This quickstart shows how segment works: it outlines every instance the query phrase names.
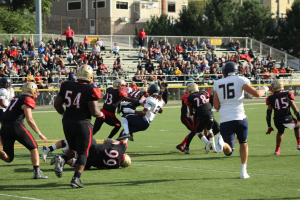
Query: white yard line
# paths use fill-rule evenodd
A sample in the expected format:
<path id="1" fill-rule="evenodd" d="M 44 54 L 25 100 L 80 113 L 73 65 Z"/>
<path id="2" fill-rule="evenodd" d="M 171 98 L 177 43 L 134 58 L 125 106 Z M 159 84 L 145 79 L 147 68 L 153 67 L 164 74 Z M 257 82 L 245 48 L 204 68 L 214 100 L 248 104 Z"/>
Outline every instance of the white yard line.
<path id="1" fill-rule="evenodd" d="M 41 199 L 33 198 L 24 196 L 20 196 L 14 195 L 4 194 L 0 193 L 1 196 L 13 197 L 18 198 L 25 199 L 38 200 L 43 200 Z"/>

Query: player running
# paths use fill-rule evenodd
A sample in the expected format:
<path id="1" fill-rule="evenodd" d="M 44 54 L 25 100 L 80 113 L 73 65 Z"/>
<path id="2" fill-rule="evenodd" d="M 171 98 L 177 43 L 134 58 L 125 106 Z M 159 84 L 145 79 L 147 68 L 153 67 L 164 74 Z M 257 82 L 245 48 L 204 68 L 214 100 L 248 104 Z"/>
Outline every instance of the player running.
<path id="1" fill-rule="evenodd" d="M 193 129 L 193 118 L 190 114 L 188 106 L 185 105 L 184 102 L 188 95 L 186 92 L 185 94 L 183 94 L 181 98 L 182 102 L 181 113 L 181 121 L 187 128 L 187 129 L 191 131 L 190 135 L 191 134 L 196 134 Z M 218 123 L 214 118 L 212 129 L 214 135 L 218 134 L 220 130 L 220 128 Z M 188 137 L 189 133 L 182 142 L 175 147 L 179 150 L 179 151 L 184 152 L 184 147 L 186 144 Z M 213 95 L 210 94 L 209 102 L 213 107 L 213 103 L 212 98 L 213 100 Z M 207 130 L 206 128 L 204 131 L 204 135 L 206 136 L 208 135 Z M 188 154 L 191 152 L 187 151 L 185 152 Z M 216 151 L 214 148 L 214 152 L 216 152 Z M 209 90 L 208 91 L 209 93 Z"/>
<path id="2" fill-rule="evenodd" d="M 269 89 L 265 86 L 261 87 L 264 89 L 257 90 L 250 85 L 250 81 L 246 78 L 235 75 L 238 73 L 238 69 L 237 65 L 233 62 L 227 62 L 223 68 L 223 72 L 224 78 L 216 81 L 215 82 L 213 87 L 214 91 L 214 109 L 219 110 L 220 120 L 220 135 L 217 136 L 216 141 L 216 147 L 218 152 L 220 153 L 223 151 L 225 155 L 229 156 L 233 154 L 234 148 L 234 144 L 235 134 L 236 134 L 240 144 L 240 150 L 241 164 L 240 178 L 245 179 L 250 177 L 247 172 L 246 165 L 247 165 L 248 151 L 247 137 L 248 135 L 248 124 L 245 113 L 243 104 L 244 92 L 245 91 L 249 94 L 255 97 L 260 97 L 264 95 Z"/>
<path id="3" fill-rule="evenodd" d="M 4 112 L 5 112 L 8 105 L 12 97 L 11 98 L 11 93 L 10 89 L 11 85 L 11 80 L 9 78 L 5 77 L 4 77 L 0 79 L 0 123 L 2 123 L 2 120 Z"/>
<path id="4" fill-rule="evenodd" d="M 34 179 L 47 179 L 47 176 L 42 175 L 41 171 L 39 168 L 39 159 L 38 146 L 35 140 L 30 132 L 26 128 L 23 122 L 25 117 L 27 122 L 31 128 L 35 131 L 44 142 L 47 142 L 47 138 L 41 133 L 32 117 L 32 110 L 36 107 L 35 101 L 39 93 L 36 85 L 32 82 L 28 82 L 23 85 L 21 95 L 14 97 L 9 104 L 6 111 L 3 115 L 2 124 L 0 135 L 0 145 L 2 139 L 3 151 L 0 150 L 0 158 L 4 161 L 8 163 L 14 161 L 14 144 L 16 140 L 23 145 L 30 151 L 31 155 L 31 160 L 33 165 L 34 171 Z"/>
<path id="5" fill-rule="evenodd" d="M 116 118 L 115 113 L 116 109 L 120 103 L 122 101 L 126 101 L 135 103 L 139 103 L 139 101 L 134 99 L 128 98 L 127 95 L 126 91 L 123 89 L 126 87 L 126 83 L 122 80 L 118 79 L 113 82 L 113 87 L 111 87 L 106 90 L 106 94 L 103 98 L 105 101 L 101 110 L 101 112 L 105 115 L 101 118 L 96 119 L 94 124 L 93 135 L 95 135 L 101 128 L 104 122 L 109 125 L 114 127 L 110 134 L 107 138 L 112 138 L 119 130 L 121 126 L 121 125 L 120 121 Z"/>
<path id="6" fill-rule="evenodd" d="M 283 135 L 285 128 L 294 129 L 294 133 L 297 141 L 297 149 L 300 150 L 300 137 L 299 124 L 297 120 L 300 120 L 300 116 L 299 111 L 294 101 L 295 100 L 293 92 L 283 92 L 284 86 L 281 80 L 275 79 L 273 83 L 269 87 L 271 95 L 266 98 L 266 103 L 268 107 L 266 120 L 269 128 L 266 134 L 270 134 L 274 130 L 271 125 L 271 121 L 272 109 L 274 109 L 274 124 L 278 131 L 276 139 L 276 147 L 274 155 L 280 155 L 280 147 L 283 139 Z M 293 117 L 290 111 L 291 106 L 297 119 L 293 118 Z"/>
<path id="7" fill-rule="evenodd" d="M 104 140 L 103 144 L 97 144 L 96 140 L 94 139 L 93 138 L 86 164 L 85 169 L 90 169 L 91 166 L 95 167 L 99 169 L 116 169 L 120 167 L 120 166 L 125 168 L 130 166 L 131 162 L 130 156 L 125 153 L 128 144 L 123 141 L 119 141 L 108 138 Z M 66 162 L 71 166 L 74 167 L 75 162 L 76 164 L 76 159 L 74 158 Z M 51 165 L 55 163 L 55 157 L 57 157 L 57 155 L 55 155 L 51 161 L 50 163 Z"/>
<path id="8" fill-rule="evenodd" d="M 205 151 L 206 154 L 209 153 L 211 146 L 214 150 L 215 148 L 214 135 L 212 131 L 212 128 L 214 120 L 214 116 L 212 111 L 212 107 L 208 100 L 209 96 L 209 93 L 205 91 L 199 91 L 198 86 L 197 84 L 193 83 L 189 83 L 187 86 L 186 91 L 188 95 L 188 97 L 184 99 L 184 104 L 189 107 L 190 115 L 194 115 L 193 122 L 193 130 L 188 136 L 184 151 L 186 154 L 190 154 L 189 149 L 189 145 L 195 134 L 206 144 Z M 205 128 L 207 129 L 208 134 L 208 138 L 202 133 Z M 195 109 L 195 114 L 194 112 Z"/>
<path id="9" fill-rule="evenodd" d="M 60 140 L 58 141 L 54 144 L 48 147 L 44 146 L 42 146 L 42 153 L 41 157 L 44 162 L 45 162 L 48 155 L 51 154 L 54 150 L 58 149 L 63 148 L 63 153 L 64 153 L 69 149 L 68 144 L 66 140 Z"/>
<path id="10" fill-rule="evenodd" d="M 139 100 L 140 104 L 144 104 L 144 108 L 143 111 L 136 111 L 130 108 L 124 108 L 124 113 L 126 113 L 121 118 L 122 123 L 124 130 L 122 133 L 122 136 L 117 139 L 119 140 L 128 139 L 128 138 L 132 140 L 132 135 L 133 133 L 146 130 L 150 125 L 150 122 L 152 122 L 156 116 L 157 113 L 162 113 L 163 111 L 162 106 L 163 108 L 163 100 L 161 99 L 160 90 L 159 86 L 157 84 L 153 84 L 149 86 L 148 91 L 148 96 L 145 101 L 143 100 Z"/>
<path id="11" fill-rule="evenodd" d="M 60 91 L 57 96 L 54 105 L 57 112 L 63 116 L 63 120 L 62 120 L 65 137 L 68 142 L 69 148 L 62 157 L 58 156 L 55 160 L 55 173 L 57 177 L 61 178 L 65 162 L 75 157 L 75 152 L 77 150 L 78 158 L 75 164 L 75 172 L 70 184 L 71 187 L 76 188 L 84 188 L 84 185 L 81 183 L 80 178 L 85 166 L 92 140 L 92 132 L 93 128 L 91 122 L 91 115 L 97 118 L 104 116 L 98 109 L 98 101 L 101 97 L 101 91 L 92 84 L 94 79 L 93 69 L 89 65 L 84 65 L 77 70 L 77 78 L 78 82 L 67 81 L 62 83 Z M 65 104 L 67 110 L 64 110 L 63 104 Z"/>

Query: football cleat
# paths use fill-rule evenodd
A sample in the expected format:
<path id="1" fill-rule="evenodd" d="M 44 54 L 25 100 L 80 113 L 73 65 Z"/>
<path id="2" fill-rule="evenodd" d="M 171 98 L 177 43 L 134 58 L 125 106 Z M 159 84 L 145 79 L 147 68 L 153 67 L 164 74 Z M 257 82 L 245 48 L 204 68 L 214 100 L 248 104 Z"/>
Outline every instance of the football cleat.
<path id="1" fill-rule="evenodd" d="M 214 137 L 210 138 L 209 140 L 212 144 L 210 149 L 213 150 L 214 153 L 217 153 L 216 146 L 214 139 Z"/>
<path id="2" fill-rule="evenodd" d="M 32 178 L 37 179 L 48 179 L 48 176 L 44 176 L 42 173 L 42 172 L 39 168 L 36 170 L 34 170 L 34 177 Z"/>
<path id="3" fill-rule="evenodd" d="M 69 150 L 69 146 L 67 146 L 63 148 L 62 151 L 64 153 L 66 153 L 67 150 Z"/>
<path id="4" fill-rule="evenodd" d="M 55 173 L 58 178 L 61 178 L 62 176 L 63 169 L 64 167 L 65 161 L 61 156 L 57 155 L 56 154 L 55 165 Z"/>
<path id="5" fill-rule="evenodd" d="M 276 151 L 275 150 L 274 155 L 280 155 L 280 151 Z"/>
<path id="6" fill-rule="evenodd" d="M 246 169 L 242 169 L 244 170 L 241 170 L 240 174 L 240 178 L 243 179 L 251 178 L 250 177 L 248 174 Z"/>
<path id="7" fill-rule="evenodd" d="M 189 152 L 189 148 L 187 147 L 186 146 L 183 150 L 184 153 L 187 154 L 192 154 Z"/>
<path id="8" fill-rule="evenodd" d="M 84 188 L 84 186 L 81 182 L 80 179 L 81 178 L 73 177 L 71 182 L 70 185 L 72 188 Z"/>
<path id="9" fill-rule="evenodd" d="M 124 134 L 116 140 L 122 140 L 128 138 L 130 140 L 129 138 L 133 138 L 131 134 L 130 133 L 128 134 Z"/>
<path id="10" fill-rule="evenodd" d="M 205 148 L 205 154 L 208 154 L 210 150 L 211 146 L 212 148 L 212 143 L 209 141 L 208 141 Z"/>
<path id="11" fill-rule="evenodd" d="M 176 147 L 176 149 L 177 149 L 182 152 L 184 152 L 184 146 L 182 144 L 178 144 Z"/>
<path id="12" fill-rule="evenodd" d="M 300 145 L 297 145 L 297 150 L 299 150 L 300 152 Z"/>
<path id="13" fill-rule="evenodd" d="M 50 155 L 51 152 L 49 148 L 45 146 L 42 146 L 42 155 L 41 156 L 43 161 L 45 162 L 48 155 Z"/>
<path id="14" fill-rule="evenodd" d="M 51 165 L 55 164 L 56 158 L 57 160 L 57 156 L 58 155 L 54 154 L 50 162 L 50 166 Z"/>
<path id="15" fill-rule="evenodd" d="M 216 149 L 218 153 L 219 153 L 223 152 L 223 148 L 225 144 L 225 143 L 221 135 L 219 135 L 221 134 L 217 135 L 216 140 Z"/>

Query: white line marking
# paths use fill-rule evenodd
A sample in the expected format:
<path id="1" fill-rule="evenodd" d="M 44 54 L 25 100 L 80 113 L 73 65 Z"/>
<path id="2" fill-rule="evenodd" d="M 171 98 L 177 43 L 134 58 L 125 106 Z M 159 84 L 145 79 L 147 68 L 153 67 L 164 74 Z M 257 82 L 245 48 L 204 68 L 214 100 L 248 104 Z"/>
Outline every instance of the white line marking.
<path id="1" fill-rule="evenodd" d="M 56 111 L 36 111 L 34 112 L 31 113 L 45 113 L 58 112 Z"/>
<path id="2" fill-rule="evenodd" d="M 4 194 L 0 193 L 0 195 L 5 196 L 19 198 L 25 199 L 38 200 L 43 200 L 41 199 L 34 198 L 23 196 L 18 196 L 14 195 Z"/>
<path id="3" fill-rule="evenodd" d="M 152 167 L 164 167 L 169 168 L 182 169 L 193 170 L 208 171 L 213 172 L 228 173 L 235 173 L 239 174 L 240 172 L 225 171 L 217 170 L 204 169 L 196 168 L 180 167 L 170 166 L 156 165 L 142 164 L 138 164 L 134 163 L 134 165 L 144 165 Z M 267 174 L 253 173 L 249 173 L 248 171 L 248 174 L 258 175 L 269 176 L 283 176 L 281 175 Z"/>

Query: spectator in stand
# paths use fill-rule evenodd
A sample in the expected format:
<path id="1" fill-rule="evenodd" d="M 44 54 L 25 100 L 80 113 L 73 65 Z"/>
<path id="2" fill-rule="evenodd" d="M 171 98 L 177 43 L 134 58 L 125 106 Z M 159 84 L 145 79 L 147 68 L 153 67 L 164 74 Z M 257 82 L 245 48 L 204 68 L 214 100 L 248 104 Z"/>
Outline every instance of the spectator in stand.
<path id="1" fill-rule="evenodd" d="M 60 79 L 61 77 L 61 75 L 65 75 L 65 77 L 68 77 L 67 69 L 65 65 L 64 66 L 64 62 L 62 62 L 59 68 L 58 73 Z"/>
<path id="2" fill-rule="evenodd" d="M 58 37 L 55 41 L 55 46 L 58 47 L 56 46 L 62 47 L 62 44 L 59 38 Z"/>
<path id="3" fill-rule="evenodd" d="M 79 44 L 78 51 L 81 55 L 83 51 L 84 53 L 84 44 L 82 42 Z"/>
<path id="4" fill-rule="evenodd" d="M 144 52 L 142 48 L 141 47 L 138 54 L 138 58 L 142 60 L 144 59 Z"/>
<path id="5" fill-rule="evenodd" d="M 3 51 L 4 53 L 4 49 L 2 44 L 0 40 L 0 53 L 1 55 Z"/>
<path id="6" fill-rule="evenodd" d="M 104 48 L 104 44 L 101 38 L 99 37 L 98 36 L 96 43 L 96 44 L 100 49 L 101 51 L 103 46 Z"/>
<path id="7" fill-rule="evenodd" d="M 167 50 L 168 48 L 169 50 L 170 45 L 171 46 L 169 42 L 168 43 L 168 39 L 167 38 L 164 44 Z"/>
<path id="8" fill-rule="evenodd" d="M 27 76 L 27 82 L 34 82 L 34 79 L 32 73 L 31 75 L 31 71 L 28 71 Z"/>
<path id="9" fill-rule="evenodd" d="M 39 58 L 39 63 L 41 63 L 46 69 L 47 65 L 47 62 L 45 60 L 45 55 L 43 54 L 39 54 L 40 60 Z"/>
<path id="10" fill-rule="evenodd" d="M 155 55 L 156 56 L 160 54 L 158 53 L 161 53 L 159 46 L 155 46 L 157 47 L 153 50 Z"/>
<path id="11" fill-rule="evenodd" d="M 137 85 L 136 85 L 135 81 L 132 81 L 130 84 L 130 89 L 131 87 L 132 91 L 138 91 Z"/>
<path id="12" fill-rule="evenodd" d="M 216 56 L 214 49 L 212 52 L 212 62 L 218 62 L 218 59 L 217 54 Z"/>
<path id="13" fill-rule="evenodd" d="M 124 76 L 124 72 L 125 74 L 124 70 L 120 64 L 118 72 L 119 77 L 120 76 Z"/>
<path id="14" fill-rule="evenodd" d="M 286 69 L 286 73 L 291 73 L 292 71 L 290 66 L 287 66 Z"/>
<path id="15" fill-rule="evenodd" d="M 271 54 L 268 55 L 266 60 L 269 61 L 271 61 L 269 60 L 273 58 L 269 55 Z"/>
<path id="16" fill-rule="evenodd" d="M 71 49 L 73 46 L 74 42 L 73 38 L 74 34 L 74 32 L 71 28 L 70 30 L 70 26 L 68 26 L 66 30 L 62 33 L 62 35 L 66 35 L 66 40 L 68 48 Z"/>
<path id="17" fill-rule="evenodd" d="M 56 67 L 53 61 L 54 60 L 50 58 L 49 62 L 47 64 L 47 69 L 53 71 L 55 71 Z"/>
<path id="18" fill-rule="evenodd" d="M 200 44 L 200 49 L 206 50 L 206 44 L 204 38 Z"/>
<path id="19" fill-rule="evenodd" d="M 176 80 L 174 81 L 178 81 L 178 77 L 174 75 L 176 74 L 175 73 L 174 68 L 170 68 L 170 70 L 168 74 L 169 75 L 171 76 L 168 76 L 168 80 L 171 81 Z"/>
<path id="20" fill-rule="evenodd" d="M 236 62 L 236 63 L 240 61 L 240 55 L 237 51 L 236 53 L 235 51 L 234 62 Z"/>
<path id="21" fill-rule="evenodd" d="M 252 49 L 249 49 L 248 54 L 250 57 L 250 58 L 254 58 L 255 56 Z"/>
<path id="22" fill-rule="evenodd" d="M 243 55 L 247 53 L 245 48 L 244 47 L 241 54 Z"/>
<path id="23" fill-rule="evenodd" d="M 186 48 L 185 50 L 184 48 L 184 53 L 183 51 L 182 55 L 184 61 L 189 61 L 189 55 Z"/>
<path id="24" fill-rule="evenodd" d="M 27 46 L 28 42 L 27 42 L 25 37 L 23 37 L 21 43 L 20 41 L 21 52 L 23 56 L 27 53 L 28 53 L 28 44 Z"/>
<path id="25" fill-rule="evenodd" d="M 44 106 L 44 92 L 43 91 L 39 91 L 39 105 L 40 107 L 41 105 Z M 43 86 L 43 82 L 44 81 L 40 80 L 36 82 L 38 83 L 38 89 L 40 90 L 41 89 L 45 89 L 44 84 Z"/>
<path id="26" fill-rule="evenodd" d="M 14 47 L 13 50 L 12 49 L 10 56 L 11 54 L 11 59 L 15 60 L 15 61 L 19 58 L 17 58 L 19 54 L 18 55 L 18 51 L 16 47 Z"/>
<path id="27" fill-rule="evenodd" d="M 45 48 L 42 43 L 41 45 L 40 43 L 40 47 L 39 45 L 38 51 L 39 55 L 44 54 Z"/>
<path id="28" fill-rule="evenodd" d="M 165 45 L 162 45 L 161 52 L 163 54 L 167 53 L 167 49 L 166 49 Z"/>
<path id="29" fill-rule="evenodd" d="M 76 70 L 72 68 L 71 68 L 70 69 L 69 76 L 68 80 L 75 82 L 77 79 L 77 78 L 76 75 L 77 77 Z"/>
<path id="30" fill-rule="evenodd" d="M 28 52 L 29 56 L 33 59 L 35 58 L 35 47 L 32 41 L 31 42 L 31 38 L 29 38 L 28 43 Z"/>
<path id="31" fill-rule="evenodd" d="M 251 78 L 251 73 L 250 68 L 247 68 L 246 71 L 245 77 L 250 78 Z"/>
<path id="32" fill-rule="evenodd" d="M 246 63 L 244 67 L 246 68 L 248 66 L 251 70 L 253 67 L 253 66 L 250 60 L 247 64 Z"/>
<path id="33" fill-rule="evenodd" d="M 12 49 L 15 47 L 19 49 L 20 47 L 19 48 L 19 43 L 17 41 L 15 35 L 11 41 L 10 40 L 10 45 Z"/>
<path id="34" fill-rule="evenodd" d="M 211 55 L 210 50 L 207 50 L 207 52 L 205 56 L 206 60 L 210 63 L 208 64 L 212 64 L 213 60 L 212 53 Z"/>
<path id="35" fill-rule="evenodd" d="M 144 67 L 143 66 L 141 62 L 139 62 L 137 66 L 138 71 L 139 70 L 143 70 Z"/>
<path id="36" fill-rule="evenodd" d="M 108 86 L 107 79 L 106 75 L 103 70 L 102 70 L 98 76 L 100 77 L 98 77 L 99 83 L 99 87 L 103 87 L 107 88 Z"/>
<path id="37" fill-rule="evenodd" d="M 279 72 L 280 73 L 287 73 L 285 67 L 283 66 L 281 66 L 281 68 Z"/>
<path id="38" fill-rule="evenodd" d="M 144 30 L 144 28 L 143 28 L 139 31 L 138 35 L 139 39 L 139 46 L 144 47 L 145 40 L 146 36 L 146 34 Z"/>
<path id="39" fill-rule="evenodd" d="M 211 44 L 210 39 L 208 39 L 206 43 L 206 48 L 209 49 L 213 49 L 212 45 Z"/>
<path id="40" fill-rule="evenodd" d="M 56 48 L 56 44 L 53 37 L 51 37 L 51 38 L 48 42 L 48 47 L 50 45 L 54 48 Z"/>
<path id="41" fill-rule="evenodd" d="M 88 40 L 87 36 L 85 36 L 84 41 L 85 52 L 86 51 L 87 51 L 90 44 L 89 39 Z"/>
<path id="42" fill-rule="evenodd" d="M 263 57 L 263 59 L 261 61 L 261 65 L 264 66 L 267 64 L 267 60 L 266 62 L 265 57 Z"/>
<path id="43" fill-rule="evenodd" d="M 267 64 L 267 68 L 270 72 L 275 66 L 275 64 L 272 60 L 272 58 L 270 58 L 268 63 Z"/>
<path id="44" fill-rule="evenodd" d="M 263 75 L 264 74 L 262 78 L 264 79 L 268 79 L 270 80 L 266 80 L 265 83 L 271 83 L 271 79 L 272 77 L 269 72 L 268 69 L 264 69 Z"/>
<path id="45" fill-rule="evenodd" d="M 239 72 L 239 74 L 240 74 L 244 75 L 246 72 L 246 71 L 242 64 L 240 64 L 238 68 Z"/>
<path id="46" fill-rule="evenodd" d="M 286 67 L 286 63 L 284 59 L 283 58 L 280 64 L 280 67 Z M 1 44 L 1 43 L 0 42 L 0 44 Z"/>
<path id="47" fill-rule="evenodd" d="M 182 43 L 182 49 L 185 50 L 189 50 L 189 44 L 186 38 Z"/>
<path id="48" fill-rule="evenodd" d="M 240 49 L 240 43 L 237 39 L 235 43 L 235 48 L 236 50 Z"/>
<path id="49" fill-rule="evenodd" d="M 189 60 L 192 62 L 194 62 L 196 60 L 197 56 L 194 49 L 193 49 L 189 56 Z"/>
<path id="50" fill-rule="evenodd" d="M 193 39 L 191 43 L 190 42 L 189 50 L 192 50 L 197 51 L 197 45 L 194 39 Z"/>
<path id="51" fill-rule="evenodd" d="M 159 52 L 161 47 L 158 40 L 153 47 L 156 49 L 158 46 Z"/>
<path id="52" fill-rule="evenodd" d="M 73 53 L 72 55 L 71 50 L 68 50 L 68 52 L 66 56 L 68 61 L 69 61 L 69 63 L 70 65 L 73 59 Z"/>
<path id="53" fill-rule="evenodd" d="M 42 81 L 42 74 L 41 76 L 39 72 L 37 72 L 35 76 L 35 82 L 37 82 L 37 83 L 41 81 Z"/>
<path id="54" fill-rule="evenodd" d="M 183 53 L 183 49 L 180 43 L 178 43 L 178 45 L 176 47 L 176 52 L 179 54 Z"/>
<path id="55" fill-rule="evenodd" d="M 180 75 L 182 75 L 182 71 L 178 69 L 180 68 L 176 67 L 175 69 L 175 73 L 177 77 L 178 80 L 183 80 L 183 77 Z"/>
<path id="56" fill-rule="evenodd" d="M 156 56 L 157 63 L 158 62 L 164 61 L 163 60 L 164 58 L 161 52 Z"/>
<path id="57" fill-rule="evenodd" d="M 148 60 L 150 61 L 146 63 L 145 68 L 148 73 L 152 73 L 150 72 L 154 71 L 154 66 L 151 59 Z"/>
<path id="58" fill-rule="evenodd" d="M 229 44 L 229 49 L 233 51 L 236 51 L 236 47 L 233 39 L 232 38 Z"/>

